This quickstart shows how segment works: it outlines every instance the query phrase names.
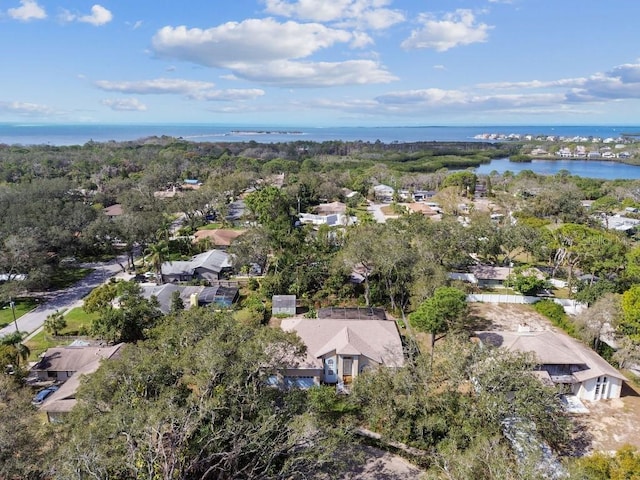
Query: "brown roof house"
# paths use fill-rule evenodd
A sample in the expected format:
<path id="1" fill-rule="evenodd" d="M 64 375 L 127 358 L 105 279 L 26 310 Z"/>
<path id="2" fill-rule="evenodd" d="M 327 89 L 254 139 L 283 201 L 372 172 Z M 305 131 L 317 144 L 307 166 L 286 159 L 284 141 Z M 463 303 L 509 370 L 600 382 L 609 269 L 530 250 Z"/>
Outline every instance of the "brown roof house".
<path id="1" fill-rule="evenodd" d="M 212 246 L 224 249 L 228 248 L 234 240 L 246 232 L 246 230 L 220 229 L 206 229 L 195 232 L 194 237 L 194 242 L 204 241 L 208 240 Z"/>
<path id="2" fill-rule="evenodd" d="M 307 348 L 306 356 L 298 361 L 297 365 L 287 368 L 284 374 L 285 383 L 289 385 L 308 386 L 324 383 L 342 386 L 350 384 L 353 379 L 368 368 L 385 367 L 401 367 L 404 363 L 403 348 L 399 333 L 394 321 L 366 315 L 353 315 L 311 319 L 296 317 L 281 320 L 281 328 L 286 331 L 297 333 Z"/>
<path id="3" fill-rule="evenodd" d="M 48 348 L 41 356 L 39 361 L 31 368 L 31 372 L 36 376 L 39 381 L 44 381 L 51 380 L 60 382 L 68 380 L 75 372 L 94 361 L 112 357 L 118 353 L 123 344 L 118 344 L 113 346 L 88 346 L 84 345 Z"/>
<path id="4" fill-rule="evenodd" d="M 104 214 L 107 216 L 111 219 L 123 215 L 123 208 L 121 204 L 115 204 L 110 206 L 103 209 Z"/>
<path id="5" fill-rule="evenodd" d="M 346 204 L 336 201 L 329 203 L 323 203 L 316 206 L 314 210 L 316 214 L 321 215 L 344 214 L 346 213 L 347 208 Z"/>
<path id="6" fill-rule="evenodd" d="M 595 401 L 599 400 L 619 398 L 625 377 L 591 349 L 565 334 L 548 330 L 542 331 L 528 331 L 525 327 L 524 331 L 513 332 L 499 331 L 493 332 L 478 332 L 477 335 L 483 343 L 489 344 L 512 351 L 533 353 L 538 361 L 537 374 L 547 381 L 559 386 L 564 393 L 569 392 L 583 400 Z"/>
<path id="7" fill-rule="evenodd" d="M 514 273 L 514 269 L 510 267 L 499 267 L 487 265 L 476 265 L 470 269 L 473 276 L 472 282 L 477 284 L 479 287 L 484 288 L 501 287 L 508 278 L 510 274 Z M 545 276 L 541 271 L 534 267 L 532 267 L 520 273 L 529 276 L 535 276 L 536 278 L 544 280 Z"/>
<path id="8" fill-rule="evenodd" d="M 76 403 L 75 395 L 82 376 L 91 374 L 97 370 L 103 360 L 117 358 L 124 344 L 118 344 L 113 346 L 74 346 L 50 348 L 42 356 L 40 360 L 32 369 L 40 380 L 47 380 L 64 381 L 60 388 L 52 394 L 40 405 L 39 409 L 45 412 L 49 421 L 54 422 L 62 421 L 65 415 L 69 413 Z"/>

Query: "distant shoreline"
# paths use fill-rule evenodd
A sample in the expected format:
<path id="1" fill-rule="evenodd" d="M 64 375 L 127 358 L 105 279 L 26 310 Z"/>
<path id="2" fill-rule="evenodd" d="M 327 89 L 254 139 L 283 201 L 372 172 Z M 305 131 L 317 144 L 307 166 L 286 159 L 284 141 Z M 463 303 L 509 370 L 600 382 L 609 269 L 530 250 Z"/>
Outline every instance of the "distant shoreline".
<path id="1" fill-rule="evenodd" d="M 89 142 L 99 143 L 133 141 L 155 137 L 170 137 L 202 142 L 214 141 L 237 142 L 251 141 L 277 143 L 305 140 L 319 142 L 344 141 L 380 142 L 386 144 L 440 141 L 457 142 L 475 142 L 488 140 L 476 137 L 487 132 L 509 132 L 503 135 L 522 135 L 570 137 L 581 136 L 585 137 L 594 136 L 605 138 L 621 136 L 621 132 L 640 131 L 640 126 L 516 126 L 431 126 L 369 127 L 304 127 L 292 126 L 177 124 L 179 125 L 125 124 L 108 125 L 104 124 L 16 124 L 0 123 L 0 144 L 11 145 L 43 145 L 60 146 L 83 145 Z M 502 141 L 502 138 L 490 138 L 492 142 Z"/>

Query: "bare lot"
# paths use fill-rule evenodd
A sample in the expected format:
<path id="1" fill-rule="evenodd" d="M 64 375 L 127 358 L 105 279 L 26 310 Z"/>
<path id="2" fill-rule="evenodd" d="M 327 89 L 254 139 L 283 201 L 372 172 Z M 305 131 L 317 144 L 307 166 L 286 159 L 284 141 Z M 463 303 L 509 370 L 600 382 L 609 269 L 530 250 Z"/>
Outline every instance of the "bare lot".
<path id="1" fill-rule="evenodd" d="M 593 402 L 583 402 L 589 410 L 588 414 L 576 416 L 576 420 L 583 426 L 585 435 L 589 442 L 587 450 L 596 451 L 614 451 L 626 444 L 630 444 L 640 448 L 640 390 L 631 382 L 625 382 L 621 399 Z M 532 331 L 551 330 L 557 330 L 546 318 L 538 314 L 531 306 L 522 305 L 474 303 L 470 305 L 471 314 L 476 324 L 476 330 L 499 330 L 516 331 L 519 325 L 525 324 L 529 326 Z"/>
<path id="2" fill-rule="evenodd" d="M 538 314 L 530 305 L 477 303 L 469 304 L 471 315 L 476 323 L 476 330 L 511 331 L 517 331 L 520 325 L 527 325 L 532 331 L 555 330 L 548 319 Z"/>

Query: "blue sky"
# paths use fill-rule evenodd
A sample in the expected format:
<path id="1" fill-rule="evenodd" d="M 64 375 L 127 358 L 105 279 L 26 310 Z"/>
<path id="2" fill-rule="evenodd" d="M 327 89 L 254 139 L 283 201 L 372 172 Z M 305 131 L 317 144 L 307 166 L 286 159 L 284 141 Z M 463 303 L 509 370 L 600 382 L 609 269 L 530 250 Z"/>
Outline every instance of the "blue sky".
<path id="1" fill-rule="evenodd" d="M 440 125 L 527 125 L 640 124 L 640 34 L 636 23 L 640 15 L 640 2 L 633 0 L 606 2 L 591 0 L 217 0 L 105 0 L 98 4 L 81 0 L 0 0 L 0 41 L 3 65 L 0 77 L 0 122 L 39 123 L 209 123 L 233 125 L 335 126 Z"/>

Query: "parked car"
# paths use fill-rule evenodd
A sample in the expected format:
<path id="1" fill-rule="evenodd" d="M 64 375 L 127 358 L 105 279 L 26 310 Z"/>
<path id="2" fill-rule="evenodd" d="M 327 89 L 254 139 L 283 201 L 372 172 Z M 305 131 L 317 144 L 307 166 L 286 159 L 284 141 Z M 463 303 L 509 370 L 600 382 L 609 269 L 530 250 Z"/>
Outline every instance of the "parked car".
<path id="1" fill-rule="evenodd" d="M 38 392 L 34 397 L 31 404 L 38 405 L 42 404 L 47 397 L 59 389 L 59 387 L 55 385 L 51 386 L 43 389 Z"/>

